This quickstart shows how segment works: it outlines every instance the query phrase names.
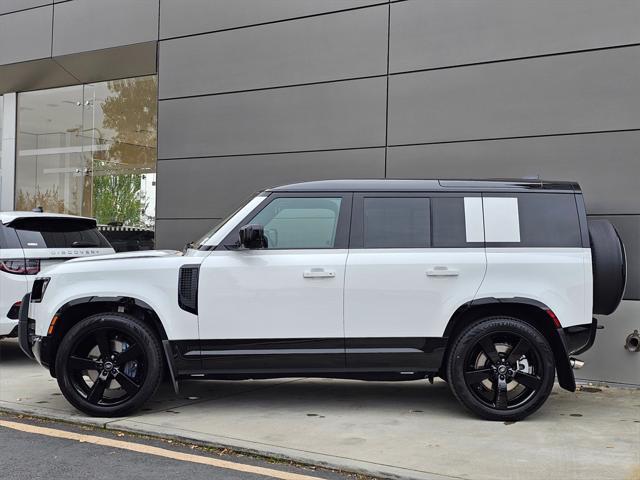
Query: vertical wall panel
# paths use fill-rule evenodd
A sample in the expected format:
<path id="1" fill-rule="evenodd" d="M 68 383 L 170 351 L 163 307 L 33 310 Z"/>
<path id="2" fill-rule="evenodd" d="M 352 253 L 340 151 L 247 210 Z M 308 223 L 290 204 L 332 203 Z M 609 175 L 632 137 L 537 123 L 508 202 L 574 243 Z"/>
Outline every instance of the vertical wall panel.
<path id="1" fill-rule="evenodd" d="M 0 65 L 51 57 L 51 35 L 53 7 L 43 7 L 0 16 Z"/>
<path id="2" fill-rule="evenodd" d="M 380 3 L 387 3 L 386 0 L 187 0 L 161 0 L 161 19 L 160 30 L 161 38 L 195 34 L 210 31 L 242 27 L 255 24 L 271 22 L 353 8 Z"/>
<path id="3" fill-rule="evenodd" d="M 640 46 L 609 50 L 480 65 L 392 76 L 390 80 L 389 107 L 389 143 L 404 144 L 518 136 L 524 136 L 640 128 L 640 97 L 637 93 L 640 82 Z"/>
<path id="4" fill-rule="evenodd" d="M 391 4 L 391 71 L 395 72 L 490 61 L 494 60 L 630 44 L 640 42 L 640 2 L 633 0 L 508 0 L 412 0 Z"/>
<path id="5" fill-rule="evenodd" d="M 199 218 L 208 217 L 224 218 L 252 194 L 269 187 L 304 181 L 346 178 L 382 178 L 384 174 L 384 148 L 317 152 L 275 155 L 250 155 L 246 156 L 171 160 L 159 160 L 157 185 L 158 191 L 157 212 L 158 218 L 193 217 Z"/>
<path id="6" fill-rule="evenodd" d="M 158 26 L 159 0 L 75 0 L 68 2 L 55 4 L 55 15 L 53 49 L 54 56 L 101 49 L 143 42 L 158 40 Z"/>
<path id="7" fill-rule="evenodd" d="M 598 134 L 471 142 L 399 147 L 391 147 L 388 152 L 387 173 L 390 178 L 520 178 L 525 177 L 577 181 L 581 184 L 589 213 L 598 214 L 640 214 L 640 197 L 637 193 L 640 174 L 640 132 L 619 132 Z"/>
<path id="8" fill-rule="evenodd" d="M 54 2 L 51 0 L 0 0 L 0 15 L 8 13 L 15 12 L 21 10 L 29 9 L 41 6 L 50 5 Z"/>
<path id="9" fill-rule="evenodd" d="M 160 98 L 194 95 L 272 87 L 386 74 L 387 61 L 387 40 L 388 6 L 380 6 L 341 13 L 317 16 L 288 22 L 276 23 L 161 42 L 159 50 Z"/>
<path id="10" fill-rule="evenodd" d="M 385 137 L 385 102 L 386 78 L 367 79 L 260 91 L 184 99 L 161 101 L 159 107 L 159 158 L 165 158 L 282 152 L 379 146 L 384 145 Z"/>
<path id="11" fill-rule="evenodd" d="M 628 300 L 633 300 L 640 301 L 640 214 L 638 215 L 613 215 L 593 217 L 591 218 L 605 218 L 612 222 L 624 242 L 627 259 L 627 284 L 624 298 Z"/>

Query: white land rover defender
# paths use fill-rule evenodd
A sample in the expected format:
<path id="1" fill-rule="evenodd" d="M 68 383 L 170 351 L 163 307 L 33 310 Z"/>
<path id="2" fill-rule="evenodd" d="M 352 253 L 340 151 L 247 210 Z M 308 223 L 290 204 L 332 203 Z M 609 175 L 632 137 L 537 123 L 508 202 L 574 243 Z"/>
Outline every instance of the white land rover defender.
<path id="1" fill-rule="evenodd" d="M 624 247 L 614 228 L 606 220 L 587 221 L 582 193 L 576 183 L 532 181 L 389 180 L 339 180 L 295 184 L 263 191 L 183 253 L 164 251 L 137 252 L 71 260 L 47 270 L 21 304 L 19 338 L 22 349 L 51 371 L 68 401 L 85 413 L 100 416 L 120 416 L 137 409 L 154 394 L 166 372 L 177 390 L 177 380 L 194 376 L 216 379 L 248 379 L 301 376 L 385 380 L 445 379 L 460 402 L 475 414 L 488 419 L 518 420 L 537 410 L 549 396 L 556 374 L 563 389 L 576 389 L 572 366 L 582 363 L 571 357 L 591 348 L 598 326 L 592 314 L 610 314 L 619 306 L 626 280 Z"/>

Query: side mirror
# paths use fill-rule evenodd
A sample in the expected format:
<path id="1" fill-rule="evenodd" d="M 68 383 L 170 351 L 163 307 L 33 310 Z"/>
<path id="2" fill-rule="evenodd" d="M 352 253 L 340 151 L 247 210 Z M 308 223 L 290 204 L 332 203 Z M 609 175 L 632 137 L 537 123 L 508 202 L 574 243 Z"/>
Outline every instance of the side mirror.
<path id="1" fill-rule="evenodd" d="M 264 229 L 262 225 L 254 224 L 250 224 L 242 227 L 239 231 L 239 238 L 241 247 L 248 249 L 260 249 L 265 248 L 269 245 L 264 234 Z"/>

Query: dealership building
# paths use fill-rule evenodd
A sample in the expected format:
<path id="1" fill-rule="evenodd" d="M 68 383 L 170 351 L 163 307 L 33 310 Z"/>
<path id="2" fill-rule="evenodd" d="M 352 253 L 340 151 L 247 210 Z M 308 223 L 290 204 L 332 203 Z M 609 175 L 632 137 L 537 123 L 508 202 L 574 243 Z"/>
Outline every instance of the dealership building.
<path id="1" fill-rule="evenodd" d="M 34 209 L 95 216 L 101 224 L 114 223 L 154 231 L 156 248 L 179 248 L 205 233 L 256 191 L 269 186 L 306 180 L 344 178 L 537 178 L 578 181 L 583 188 L 589 216 L 611 219 L 625 241 L 629 263 L 627 296 L 616 313 L 605 320 L 595 347 L 583 356 L 588 365 L 578 374 L 581 378 L 640 385 L 640 355 L 624 348 L 626 337 L 640 327 L 640 7 L 640 2 L 623 0 L 472 0 L 0 0 L 0 209 Z"/>

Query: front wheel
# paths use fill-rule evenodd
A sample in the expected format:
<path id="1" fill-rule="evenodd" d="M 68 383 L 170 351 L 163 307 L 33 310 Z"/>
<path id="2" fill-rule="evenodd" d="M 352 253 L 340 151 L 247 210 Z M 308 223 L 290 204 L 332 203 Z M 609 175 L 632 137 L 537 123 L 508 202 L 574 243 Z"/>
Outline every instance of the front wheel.
<path id="1" fill-rule="evenodd" d="M 458 400 L 470 410 L 485 419 L 512 421 L 521 420 L 536 411 L 546 400 L 550 394 L 555 376 L 554 355 L 545 337 L 535 328 L 520 320 L 510 317 L 490 317 L 468 327 L 457 337 L 450 353 L 447 368 L 447 375 L 451 389 Z"/>
<path id="2" fill-rule="evenodd" d="M 162 379 L 163 362 L 160 343 L 157 337 L 147 325 L 130 315 L 109 312 L 93 315 L 75 324 L 63 338 L 56 356 L 56 368 L 58 384 L 65 398 L 78 409 L 92 416 L 111 417 L 125 415 L 139 408 L 155 393 Z"/>

